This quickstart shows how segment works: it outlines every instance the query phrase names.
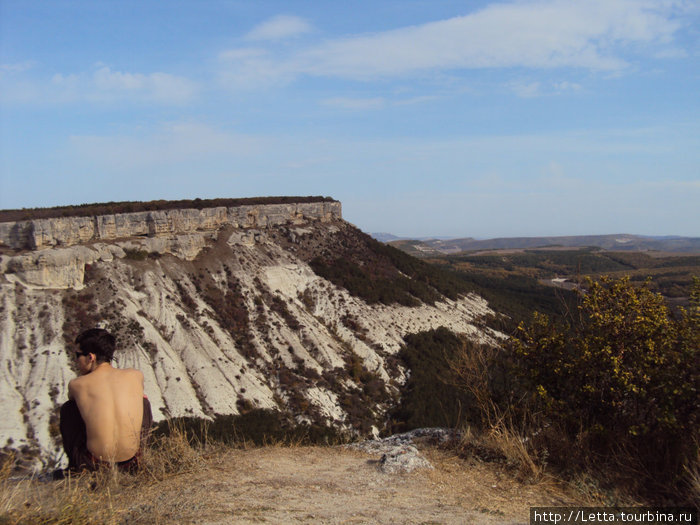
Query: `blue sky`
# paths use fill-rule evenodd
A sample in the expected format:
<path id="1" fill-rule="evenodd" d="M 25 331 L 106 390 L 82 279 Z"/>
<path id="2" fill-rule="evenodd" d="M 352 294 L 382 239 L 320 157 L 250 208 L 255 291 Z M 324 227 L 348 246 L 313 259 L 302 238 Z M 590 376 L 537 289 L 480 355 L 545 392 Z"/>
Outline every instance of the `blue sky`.
<path id="1" fill-rule="evenodd" d="M 107 201 L 323 194 L 342 201 L 345 218 L 366 231 L 411 236 L 519 236 L 623 233 L 700 236 L 700 2 L 687 0 L 360 1 L 108 0 L 0 0 L 0 208 L 39 207 Z"/>

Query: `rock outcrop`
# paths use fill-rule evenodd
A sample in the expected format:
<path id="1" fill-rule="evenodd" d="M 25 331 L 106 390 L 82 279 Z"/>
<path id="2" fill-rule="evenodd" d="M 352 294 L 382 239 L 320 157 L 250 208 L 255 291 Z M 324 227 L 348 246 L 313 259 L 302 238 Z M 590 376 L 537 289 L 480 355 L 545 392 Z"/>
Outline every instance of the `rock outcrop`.
<path id="1" fill-rule="evenodd" d="M 370 454 L 381 456 L 377 462 L 379 470 L 388 474 L 406 473 L 421 468 L 433 468 L 429 461 L 422 456 L 416 447 L 416 443 L 442 444 L 459 439 L 459 435 L 454 430 L 442 428 L 419 428 L 412 431 L 394 435 L 381 439 L 373 439 L 349 445 L 347 447 L 362 451 Z"/>
<path id="2" fill-rule="evenodd" d="M 37 249 L 45 247 L 67 246 L 94 241 L 101 241 L 138 236 L 152 236 L 215 231 L 227 224 L 236 227 L 271 227 L 287 224 L 300 224 L 310 220 L 330 221 L 342 218 L 341 204 L 336 202 L 251 205 L 197 209 L 183 209 L 114 214 L 91 217 L 76 217 L 41 219 L 0 223 L 0 245 L 14 249 Z"/>
<path id="3" fill-rule="evenodd" d="M 405 335 L 442 326 L 485 342 L 498 335 L 481 327 L 478 319 L 492 312 L 484 300 L 474 295 L 415 306 L 369 304 L 316 274 L 309 264 L 313 251 L 332 251 L 334 246 L 362 246 L 367 237 L 340 218 L 340 203 L 296 204 L 235 209 L 186 210 L 84 219 L 53 219 L 22 226 L 31 234 L 15 236 L 15 253 L 6 246 L 0 258 L 0 393 L 5 411 L 0 421 L 0 447 L 19 450 L 37 466 L 61 461 L 56 409 L 66 399 L 68 382 L 73 376 L 70 345 L 80 330 L 100 324 L 118 336 L 117 366 L 142 369 L 156 421 L 169 417 L 189 416 L 209 418 L 222 414 L 238 414 L 254 409 L 276 409 L 293 415 L 297 422 L 327 425 L 364 435 L 380 427 L 407 374 L 396 357 Z M 16 226 L 2 231 L 19 232 Z"/>

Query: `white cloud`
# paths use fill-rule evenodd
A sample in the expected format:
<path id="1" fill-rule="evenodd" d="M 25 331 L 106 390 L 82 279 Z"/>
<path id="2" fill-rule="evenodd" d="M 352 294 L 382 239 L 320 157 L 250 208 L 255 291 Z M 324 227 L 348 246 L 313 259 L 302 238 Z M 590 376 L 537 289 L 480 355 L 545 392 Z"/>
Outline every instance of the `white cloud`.
<path id="1" fill-rule="evenodd" d="M 253 28 L 248 34 L 246 38 L 250 40 L 279 40 L 299 36 L 311 31 L 311 26 L 303 19 L 295 16 L 279 15 L 264 22 Z"/>
<path id="2" fill-rule="evenodd" d="M 324 106 L 333 107 L 350 110 L 366 110 L 381 109 L 390 106 L 405 106 L 421 104 L 435 100 L 439 98 L 438 96 L 424 95 L 426 96 L 417 96 L 409 98 L 388 99 L 384 97 L 355 98 L 349 97 L 333 97 L 321 100 L 320 104 Z"/>
<path id="3" fill-rule="evenodd" d="M 384 107 L 386 103 L 385 99 L 381 97 L 371 98 L 354 98 L 336 97 L 327 99 L 321 101 L 321 105 L 336 107 L 343 109 L 355 110 L 376 109 Z"/>
<path id="4" fill-rule="evenodd" d="M 264 48 L 238 48 L 224 51 L 219 54 L 219 59 L 223 61 L 241 61 L 263 59 L 270 55 Z"/>
<path id="5" fill-rule="evenodd" d="M 219 83 L 225 88 L 244 89 L 254 89 L 263 86 L 283 85 L 294 79 L 296 73 L 289 64 L 276 58 L 267 50 L 259 48 L 238 48 L 225 51 L 219 54 L 219 61 L 223 66 L 218 74 Z"/>
<path id="6" fill-rule="evenodd" d="M 629 53 L 651 49 L 647 54 L 653 55 L 661 44 L 669 54 L 673 48 L 674 33 L 681 27 L 674 15 L 678 6 L 676 2 L 660 0 L 532 0 L 495 4 L 463 16 L 367 35 L 354 36 L 328 41 L 313 47 L 297 50 L 286 56 L 247 57 L 239 63 L 234 60 L 227 63 L 232 76 L 249 76 L 251 86 L 270 79 L 274 75 L 281 75 L 287 80 L 297 75 L 323 76 L 362 79 L 415 75 L 427 72 L 482 68 L 508 68 L 512 67 L 545 68 L 573 67 L 593 70 L 618 71 L 628 67 Z"/>
<path id="7" fill-rule="evenodd" d="M 558 82 L 555 82 L 553 86 L 556 92 L 560 93 L 568 91 L 573 92 L 577 92 L 583 89 L 581 85 L 577 83 L 566 81 L 562 81 Z"/>
<path id="8" fill-rule="evenodd" d="M 514 82 L 509 85 L 510 89 L 519 97 L 524 98 L 533 98 L 541 95 L 541 82 L 529 82 L 517 81 L 519 82 Z"/>
<path id="9" fill-rule="evenodd" d="M 525 66 L 539 68 L 568 66 L 595 69 L 617 69 L 625 65 L 624 60 L 612 54 L 612 44 L 669 40 L 678 25 L 648 9 L 651 3 L 637 0 L 611 0 L 579 2 L 555 0 L 493 5 L 469 15 L 383 33 L 337 41 L 308 52 L 308 56 L 314 64 L 309 71 L 349 76 L 401 74 L 432 68 L 447 69 Z"/>
<path id="10" fill-rule="evenodd" d="M 131 102 L 170 105 L 180 105 L 191 101 L 198 91 L 198 87 L 196 83 L 184 77 L 158 72 L 146 74 L 115 71 L 106 66 L 100 66 L 91 73 L 54 74 L 48 81 L 41 79 L 25 77 L 20 73 L 25 70 L 16 69 L 20 74 L 7 78 L 1 78 L 0 90 L 2 101 L 6 103 L 72 103 L 81 102 L 98 103 Z"/>
<path id="11" fill-rule="evenodd" d="M 424 96 L 419 96 L 393 101 L 393 104 L 397 106 L 403 106 L 419 104 L 436 100 L 441 97 L 434 95 L 422 95 Z"/>
<path id="12" fill-rule="evenodd" d="M 567 93 L 573 93 L 581 91 L 584 88 L 578 83 L 566 81 L 546 82 L 523 80 L 516 80 L 507 84 L 506 88 L 520 98 L 532 98 L 545 96 L 560 95 Z"/>
<path id="13" fill-rule="evenodd" d="M 107 67 L 102 67 L 93 74 L 92 81 L 94 88 L 93 96 L 99 97 L 104 96 L 109 97 L 123 95 L 128 96 L 132 94 L 150 101 L 168 104 L 180 104 L 189 101 L 195 93 L 196 87 L 194 83 L 188 79 L 165 73 L 157 72 L 146 75 L 142 74 L 113 71 Z"/>
<path id="14" fill-rule="evenodd" d="M 24 62 L 8 64 L 0 64 L 0 75 L 21 73 L 22 72 L 29 70 L 33 68 L 35 64 L 31 61 L 24 61 Z"/>

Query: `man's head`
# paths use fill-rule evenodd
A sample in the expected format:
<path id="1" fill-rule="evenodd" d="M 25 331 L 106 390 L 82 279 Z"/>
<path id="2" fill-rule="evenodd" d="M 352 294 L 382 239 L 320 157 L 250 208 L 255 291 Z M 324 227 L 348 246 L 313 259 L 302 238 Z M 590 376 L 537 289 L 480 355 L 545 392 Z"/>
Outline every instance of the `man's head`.
<path id="1" fill-rule="evenodd" d="M 75 342 L 80 348 L 77 357 L 79 360 L 82 356 L 90 360 L 94 359 L 89 355 L 93 353 L 96 364 L 107 362 L 111 362 L 115 348 L 115 337 L 106 330 L 98 328 L 90 329 L 83 332 L 76 338 Z"/>

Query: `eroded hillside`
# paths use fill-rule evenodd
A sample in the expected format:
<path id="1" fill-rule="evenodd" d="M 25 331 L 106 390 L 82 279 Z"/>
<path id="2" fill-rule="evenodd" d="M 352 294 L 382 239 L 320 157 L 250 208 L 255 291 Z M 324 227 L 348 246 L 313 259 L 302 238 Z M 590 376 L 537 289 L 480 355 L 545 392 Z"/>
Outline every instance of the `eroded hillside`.
<path id="1" fill-rule="evenodd" d="M 265 205 L 246 212 L 245 220 L 228 220 L 237 213 L 217 212 L 217 222 L 192 220 L 184 232 L 171 224 L 133 236 L 94 239 L 68 244 L 41 241 L 50 248 L 30 250 L 6 247 L 0 259 L 0 389 L 5 415 L 0 421 L 0 446 L 21 451 L 30 464 L 48 463 L 60 455 L 56 408 L 66 399 L 68 382 L 73 376 L 71 342 L 81 330 L 100 324 L 118 336 L 117 366 L 142 369 L 156 420 L 183 416 L 212 417 L 219 414 L 239 414 L 255 408 L 277 409 L 301 422 L 320 424 L 362 434 L 380 431 L 387 411 L 394 405 L 407 372 L 396 357 L 406 334 L 444 326 L 482 341 L 498 335 L 480 327 L 479 319 L 491 312 L 483 299 L 469 294 L 448 293 L 449 283 L 432 286 L 428 278 L 410 278 L 375 242 L 334 213 L 315 213 L 308 203 L 304 209 L 288 207 L 288 213 L 276 206 L 274 220 L 268 220 Z M 358 274 L 373 289 L 399 289 L 404 299 L 358 292 Z M 343 273 L 330 271 L 347 264 L 356 281 L 343 283 Z M 185 210 L 187 216 L 213 214 L 206 210 Z"/>

